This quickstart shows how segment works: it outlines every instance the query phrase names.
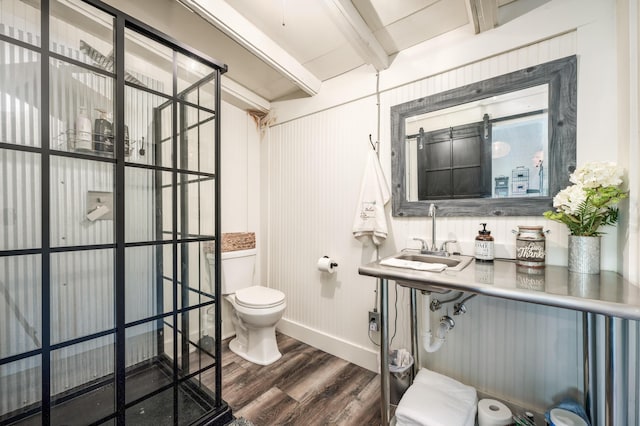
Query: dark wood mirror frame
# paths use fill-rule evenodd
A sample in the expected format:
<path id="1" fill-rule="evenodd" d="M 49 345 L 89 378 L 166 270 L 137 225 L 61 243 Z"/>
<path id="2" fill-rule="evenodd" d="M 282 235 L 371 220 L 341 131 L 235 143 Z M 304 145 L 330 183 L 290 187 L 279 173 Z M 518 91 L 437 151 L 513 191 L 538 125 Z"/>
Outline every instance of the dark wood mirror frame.
<path id="1" fill-rule="evenodd" d="M 438 216 L 537 216 L 552 208 L 553 196 L 570 184 L 569 175 L 576 168 L 577 59 L 575 55 L 542 64 L 394 106 L 391 109 L 391 125 L 392 147 L 391 155 L 392 169 L 393 217 L 428 216 L 429 204 L 434 203 L 438 206 Z M 548 109 L 549 125 L 549 158 L 545 160 L 549 183 L 549 196 L 513 198 L 481 198 L 407 201 L 406 182 L 406 139 L 405 124 L 406 118 L 494 96 L 543 84 L 549 84 L 549 105 Z"/>

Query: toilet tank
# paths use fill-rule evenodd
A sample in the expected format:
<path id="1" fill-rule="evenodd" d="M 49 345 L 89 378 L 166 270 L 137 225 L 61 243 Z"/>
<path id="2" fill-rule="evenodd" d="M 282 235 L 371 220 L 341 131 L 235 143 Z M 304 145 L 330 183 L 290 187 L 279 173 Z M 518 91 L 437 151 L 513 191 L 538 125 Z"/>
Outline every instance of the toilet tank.
<path id="1" fill-rule="evenodd" d="M 252 286 L 256 257 L 256 249 L 251 249 L 247 250 L 242 250 L 226 252 L 221 253 L 222 264 L 221 277 L 221 290 L 222 294 L 229 294 L 234 293 L 240 289 Z"/>

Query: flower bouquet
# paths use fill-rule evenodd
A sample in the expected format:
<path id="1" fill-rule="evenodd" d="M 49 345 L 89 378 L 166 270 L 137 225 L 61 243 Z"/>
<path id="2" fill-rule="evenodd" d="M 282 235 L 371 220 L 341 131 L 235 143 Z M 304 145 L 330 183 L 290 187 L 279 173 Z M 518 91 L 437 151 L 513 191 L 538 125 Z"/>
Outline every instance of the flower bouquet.
<path id="1" fill-rule="evenodd" d="M 599 236 L 603 233 L 599 231 L 600 226 L 613 225 L 618 221 L 618 209 L 616 205 L 623 199 L 628 197 L 628 192 L 621 190 L 623 170 L 612 162 L 590 162 L 575 170 L 570 176 L 570 181 L 574 184 L 560 191 L 553 199 L 553 206 L 557 210 L 544 212 L 544 216 L 549 219 L 563 223 L 568 227 L 571 235 L 578 236 Z"/>

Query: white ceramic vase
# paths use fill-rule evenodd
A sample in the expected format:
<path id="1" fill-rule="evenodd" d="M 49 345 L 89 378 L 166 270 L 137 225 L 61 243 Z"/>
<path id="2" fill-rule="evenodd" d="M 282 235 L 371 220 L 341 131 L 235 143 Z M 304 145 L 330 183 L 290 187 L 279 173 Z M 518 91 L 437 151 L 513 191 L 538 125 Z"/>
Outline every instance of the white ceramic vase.
<path id="1" fill-rule="evenodd" d="M 600 273 L 600 245 L 601 237 L 597 236 L 578 236 L 570 235 L 568 246 L 568 268 L 570 272 L 590 274 L 596 274 Z"/>

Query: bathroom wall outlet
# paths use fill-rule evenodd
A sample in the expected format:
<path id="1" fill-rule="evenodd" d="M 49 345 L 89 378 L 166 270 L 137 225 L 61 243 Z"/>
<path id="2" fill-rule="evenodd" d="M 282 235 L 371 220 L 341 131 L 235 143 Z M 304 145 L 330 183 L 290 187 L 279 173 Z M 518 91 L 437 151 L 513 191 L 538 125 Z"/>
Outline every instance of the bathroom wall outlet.
<path id="1" fill-rule="evenodd" d="M 369 330 L 371 331 L 378 332 L 380 329 L 380 315 L 378 312 L 370 311 L 368 314 L 368 318 Z"/>

